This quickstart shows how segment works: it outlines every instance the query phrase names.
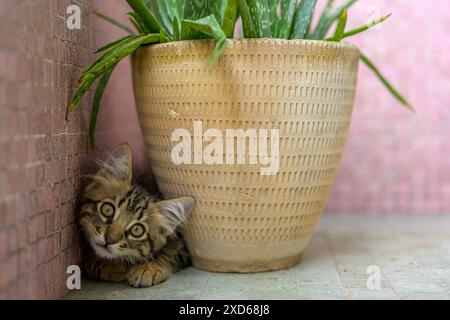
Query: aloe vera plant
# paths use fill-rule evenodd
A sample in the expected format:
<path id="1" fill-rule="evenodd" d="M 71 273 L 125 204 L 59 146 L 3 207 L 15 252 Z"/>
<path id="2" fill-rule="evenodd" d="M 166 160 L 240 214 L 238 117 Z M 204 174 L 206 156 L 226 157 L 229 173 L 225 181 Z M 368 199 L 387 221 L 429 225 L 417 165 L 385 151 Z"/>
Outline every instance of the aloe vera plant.
<path id="1" fill-rule="evenodd" d="M 66 119 L 76 107 L 84 95 L 97 81 L 97 85 L 94 97 L 89 134 L 90 144 L 94 147 L 94 133 L 102 96 L 113 70 L 120 60 L 128 56 L 142 46 L 173 41 L 204 39 L 216 39 L 216 45 L 208 60 L 209 64 L 214 64 L 226 50 L 226 40 L 234 36 L 237 20 L 241 19 L 244 38 L 312 39 L 337 42 L 365 31 L 386 20 L 390 15 L 385 16 L 365 25 L 351 30 L 347 30 L 348 10 L 358 0 L 349 0 L 337 8 L 333 0 L 328 1 L 315 26 L 312 22 L 317 0 L 126 0 L 132 10 L 126 14 L 136 31 L 110 17 L 94 12 L 98 16 L 124 30 L 128 35 L 105 45 L 96 51 L 101 55 L 84 70 L 80 78 L 80 86 L 67 106 Z M 361 54 L 361 59 L 375 74 L 398 101 L 408 109 L 414 110 L 409 103 L 382 74 L 374 64 L 365 54 Z"/>

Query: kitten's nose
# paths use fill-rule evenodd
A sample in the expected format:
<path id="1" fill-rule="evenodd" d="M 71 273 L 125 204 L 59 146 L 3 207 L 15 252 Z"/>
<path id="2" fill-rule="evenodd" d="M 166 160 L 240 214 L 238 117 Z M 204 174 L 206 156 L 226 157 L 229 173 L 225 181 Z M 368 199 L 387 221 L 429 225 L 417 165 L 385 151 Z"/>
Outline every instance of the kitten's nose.
<path id="1" fill-rule="evenodd" d="M 106 246 L 109 245 L 116 243 L 117 241 L 114 240 L 110 235 L 106 234 L 105 235 L 105 242 Z"/>

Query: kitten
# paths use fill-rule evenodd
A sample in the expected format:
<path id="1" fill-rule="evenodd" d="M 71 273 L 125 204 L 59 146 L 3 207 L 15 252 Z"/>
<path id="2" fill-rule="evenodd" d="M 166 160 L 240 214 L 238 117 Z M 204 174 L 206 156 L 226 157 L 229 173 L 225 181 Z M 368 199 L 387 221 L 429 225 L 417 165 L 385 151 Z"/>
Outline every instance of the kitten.
<path id="1" fill-rule="evenodd" d="M 169 278 L 171 274 L 186 266 L 190 261 L 188 252 L 178 230 L 184 223 L 194 204 L 194 199 L 190 197 L 183 197 L 175 199 L 156 202 L 142 187 L 132 182 L 132 153 L 129 145 L 125 144 L 118 147 L 100 169 L 91 182 L 84 190 L 82 207 L 78 220 L 90 249 L 88 254 L 83 264 L 85 274 L 90 278 L 100 280 L 118 282 L 127 281 L 132 287 L 149 287 L 160 283 Z"/>

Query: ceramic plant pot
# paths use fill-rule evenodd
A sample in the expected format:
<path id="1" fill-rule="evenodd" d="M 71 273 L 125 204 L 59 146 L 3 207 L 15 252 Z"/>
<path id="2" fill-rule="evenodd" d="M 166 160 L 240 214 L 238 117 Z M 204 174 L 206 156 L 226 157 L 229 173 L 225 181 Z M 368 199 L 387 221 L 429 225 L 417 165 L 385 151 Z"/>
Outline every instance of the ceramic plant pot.
<path id="1" fill-rule="evenodd" d="M 206 64 L 215 42 L 204 40 L 177 42 L 141 47 L 132 58 L 134 89 L 139 116 L 151 165 L 161 192 L 168 198 L 180 195 L 190 195 L 196 197 L 196 205 L 184 233 L 195 267 L 222 272 L 254 272 L 287 268 L 298 263 L 312 235 L 333 185 L 348 132 L 354 100 L 359 56 L 358 49 L 347 44 L 318 41 L 251 39 L 228 41 L 226 52 L 213 67 Z M 262 174 L 263 162 L 241 164 L 231 161 L 238 152 L 229 148 L 215 149 L 214 155 L 225 159 L 230 155 L 229 162 L 206 164 L 198 148 L 178 153 L 193 159 L 191 163 L 174 161 L 173 151 L 178 142 L 171 137 L 177 129 L 184 128 L 190 132 L 189 139 L 195 142 L 194 122 L 201 123 L 202 130 L 213 129 L 224 136 L 227 129 L 259 130 L 264 129 L 279 131 L 278 156 L 279 169 L 276 174 Z M 259 140 L 270 143 L 273 137 L 268 135 Z M 196 146 L 206 147 L 210 141 L 202 141 Z M 250 150 L 251 145 L 248 138 L 243 144 Z"/>

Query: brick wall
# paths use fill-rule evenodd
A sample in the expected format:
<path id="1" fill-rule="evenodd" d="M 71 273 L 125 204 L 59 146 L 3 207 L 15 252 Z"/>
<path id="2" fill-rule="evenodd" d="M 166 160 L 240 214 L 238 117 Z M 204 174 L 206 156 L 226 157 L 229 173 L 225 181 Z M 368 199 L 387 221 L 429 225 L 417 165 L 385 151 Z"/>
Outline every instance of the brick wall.
<path id="1" fill-rule="evenodd" d="M 84 181 L 83 175 L 92 169 L 92 154 L 87 151 L 86 127 L 89 116 L 89 98 L 80 105 L 84 111 L 74 113 L 68 123 L 64 121 L 65 106 L 73 90 L 82 67 L 87 65 L 93 57 L 92 50 L 106 41 L 122 35 L 121 31 L 90 15 L 89 11 L 94 7 L 112 16 L 124 17 L 125 1 L 49 0 L 2 0 L 0 11 L 0 298 L 59 298 L 65 291 L 65 274 L 66 266 L 79 262 L 78 235 L 74 222 L 77 198 Z M 128 60 L 120 65 L 111 83 L 105 97 L 98 137 L 100 150 L 107 150 L 124 141 L 130 142 L 138 154 L 136 163 L 138 171 L 144 172 L 143 144 L 133 104 Z M 82 30 L 68 30 L 65 23 L 66 9 L 70 4 L 80 5 L 82 14 Z M 107 115 L 121 108 L 121 116 Z"/>

